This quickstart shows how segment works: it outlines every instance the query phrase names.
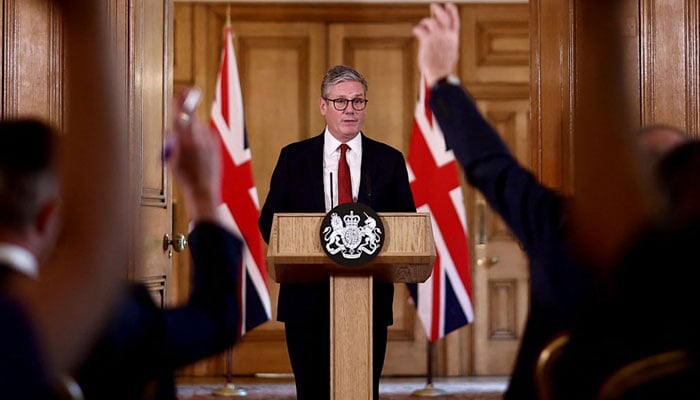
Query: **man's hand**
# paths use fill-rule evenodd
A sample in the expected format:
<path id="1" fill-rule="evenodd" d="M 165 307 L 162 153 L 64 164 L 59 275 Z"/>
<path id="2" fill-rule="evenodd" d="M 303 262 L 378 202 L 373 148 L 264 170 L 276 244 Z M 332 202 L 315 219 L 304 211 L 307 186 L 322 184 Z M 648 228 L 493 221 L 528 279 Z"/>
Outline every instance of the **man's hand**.
<path id="1" fill-rule="evenodd" d="M 175 102 L 173 109 L 173 118 L 163 155 L 174 175 L 185 201 L 189 216 L 194 221 L 205 221 L 214 222 L 218 221 L 216 210 L 221 201 L 221 181 L 222 177 L 221 150 L 216 134 L 205 124 L 197 118 L 195 111 L 198 99 L 192 101 L 196 88 L 191 88 L 183 93 Z"/>
<path id="2" fill-rule="evenodd" d="M 447 76 L 453 72 L 457 63 L 459 47 L 459 29 L 460 25 L 458 9 L 453 3 L 447 3 L 444 7 L 436 3 L 431 3 L 431 16 L 422 20 L 413 29 L 413 33 L 419 41 L 418 58 L 418 64 L 430 87 L 439 79 Z"/>

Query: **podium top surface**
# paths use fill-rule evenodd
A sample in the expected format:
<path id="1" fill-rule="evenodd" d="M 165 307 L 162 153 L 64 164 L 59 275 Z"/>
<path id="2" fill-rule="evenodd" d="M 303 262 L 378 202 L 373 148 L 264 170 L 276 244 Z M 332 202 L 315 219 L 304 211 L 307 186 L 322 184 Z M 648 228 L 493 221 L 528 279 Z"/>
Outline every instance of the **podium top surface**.
<path id="1" fill-rule="evenodd" d="M 278 283 L 322 281 L 333 275 L 371 275 L 380 281 L 416 283 L 425 281 L 430 275 L 435 258 L 435 249 L 429 213 L 378 213 L 385 228 L 385 240 L 381 252 L 368 264 L 357 267 L 340 266 L 325 254 L 319 239 L 319 232 L 325 213 L 275 213 L 273 221 L 267 257 L 268 272 Z"/>

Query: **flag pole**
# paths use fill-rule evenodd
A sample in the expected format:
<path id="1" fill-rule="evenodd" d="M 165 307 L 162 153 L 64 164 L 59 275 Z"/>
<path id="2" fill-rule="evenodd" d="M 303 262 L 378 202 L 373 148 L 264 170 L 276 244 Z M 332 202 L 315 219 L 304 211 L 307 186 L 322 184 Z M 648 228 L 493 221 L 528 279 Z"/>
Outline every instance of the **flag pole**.
<path id="1" fill-rule="evenodd" d="M 237 388 L 232 381 L 232 357 L 232 347 L 229 347 L 226 351 L 226 383 L 223 389 L 212 390 L 212 395 L 216 396 L 227 397 L 247 397 L 247 391 L 241 388 Z"/>
<path id="2" fill-rule="evenodd" d="M 234 151 L 223 145 L 224 153 L 237 168 L 225 168 L 222 179 L 225 184 L 237 174 L 241 174 L 252 182 L 252 173 L 245 129 L 240 83 L 233 43 L 233 34 L 231 26 L 231 5 L 227 3 L 226 10 L 222 57 L 217 83 L 215 100 L 212 109 L 211 128 L 217 132 L 226 143 L 231 142 L 231 146 L 237 149 L 238 153 L 248 155 L 239 160 L 234 157 Z M 241 270 L 239 292 L 244 293 L 246 283 L 250 282 L 246 274 L 249 270 L 261 277 L 262 286 L 252 282 L 254 289 L 251 294 L 257 297 L 261 305 L 248 308 L 245 295 L 241 295 L 241 324 L 239 331 L 239 341 L 247 331 L 270 319 L 269 292 L 265 283 L 267 278 L 264 263 L 262 238 L 258 231 L 257 224 L 245 224 L 238 221 L 241 216 L 256 214 L 256 221 L 260 212 L 253 202 L 243 202 L 250 207 L 243 206 L 238 210 L 228 209 L 233 214 L 234 224 L 239 227 L 230 226 L 231 230 L 240 230 L 241 237 L 245 238 L 245 245 L 250 251 L 245 251 L 251 258 L 248 262 L 244 261 Z M 226 383 L 224 388 L 212 391 L 213 396 L 242 397 L 247 396 L 247 391 L 236 387 L 232 381 L 233 357 L 233 345 L 226 350 Z M 249 196 L 248 192 L 228 194 L 224 204 L 234 200 L 238 196 Z M 234 106 L 222 109 L 221 99 L 226 103 Z M 255 191 L 254 183 L 251 188 Z"/>
<path id="3" fill-rule="evenodd" d="M 432 383 L 433 373 L 433 351 L 434 343 L 428 340 L 427 347 L 427 381 L 426 386 L 422 389 L 417 390 L 411 393 L 412 396 L 421 397 L 437 397 L 442 396 L 447 394 L 444 390 L 434 388 Z"/>

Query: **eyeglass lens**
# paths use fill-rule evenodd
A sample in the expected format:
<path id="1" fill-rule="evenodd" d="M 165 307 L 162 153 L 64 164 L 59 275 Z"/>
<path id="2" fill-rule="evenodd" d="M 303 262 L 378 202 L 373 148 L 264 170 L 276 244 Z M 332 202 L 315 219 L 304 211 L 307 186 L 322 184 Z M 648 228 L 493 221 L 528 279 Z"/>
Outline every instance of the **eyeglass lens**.
<path id="1" fill-rule="evenodd" d="M 357 98 L 350 100 L 342 98 L 336 99 L 327 99 L 333 103 L 334 107 L 337 111 L 343 111 L 346 109 L 349 102 L 351 103 L 354 110 L 358 111 L 362 111 L 366 107 L 367 101 L 366 99 Z"/>

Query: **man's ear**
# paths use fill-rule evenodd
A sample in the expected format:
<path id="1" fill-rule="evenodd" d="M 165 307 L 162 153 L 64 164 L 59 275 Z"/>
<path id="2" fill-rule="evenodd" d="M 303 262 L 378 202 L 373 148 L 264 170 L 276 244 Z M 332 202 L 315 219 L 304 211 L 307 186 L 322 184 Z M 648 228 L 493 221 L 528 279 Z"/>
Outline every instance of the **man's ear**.
<path id="1" fill-rule="evenodd" d="M 58 198 L 51 198 L 43 203 L 35 220 L 35 228 L 37 232 L 43 235 L 47 233 L 48 230 L 55 230 L 59 219 L 59 214 L 60 202 Z"/>
<path id="2" fill-rule="evenodd" d="M 321 114 L 325 116 L 326 111 L 328 106 L 328 102 L 324 99 L 321 96 L 319 103 L 319 107 Z"/>

